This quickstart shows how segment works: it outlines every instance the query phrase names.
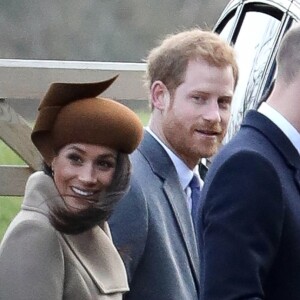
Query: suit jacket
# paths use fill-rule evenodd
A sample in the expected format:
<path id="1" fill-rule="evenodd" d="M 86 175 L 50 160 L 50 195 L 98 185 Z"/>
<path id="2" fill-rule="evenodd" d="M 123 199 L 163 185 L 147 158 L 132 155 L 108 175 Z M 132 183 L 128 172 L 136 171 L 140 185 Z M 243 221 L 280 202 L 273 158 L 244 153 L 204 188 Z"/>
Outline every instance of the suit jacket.
<path id="1" fill-rule="evenodd" d="M 118 300 L 122 299 L 122 293 L 128 290 L 126 271 L 122 261 L 116 249 L 112 243 L 107 223 L 101 228 L 97 226 L 81 234 L 75 235 L 67 235 L 56 231 L 49 222 L 48 216 L 49 212 L 45 200 L 49 197 L 57 197 L 58 193 L 55 187 L 53 180 L 42 172 L 37 172 L 30 177 L 27 184 L 22 209 L 10 225 L 1 243 L 0 250 L 0 299 L 6 300 L 85 300 L 89 299 L 94 300 L 98 299 L 105 300 L 111 299 Z"/>
<path id="2" fill-rule="evenodd" d="M 130 292 L 124 295 L 124 299 L 129 300 L 135 299 L 160 300 L 173 300 L 177 299 L 188 300 L 198 299 L 199 279 L 199 258 L 197 254 L 197 246 L 191 218 L 187 205 L 186 196 L 181 187 L 176 170 L 168 155 L 163 148 L 147 131 L 142 142 L 132 156 L 133 171 L 129 193 L 120 201 L 109 222 L 111 227 L 113 239 L 123 256 L 129 280 Z"/>
<path id="3" fill-rule="evenodd" d="M 202 194 L 201 245 L 201 300 L 257 299 L 282 300 L 300 300 L 300 162 L 299 153 L 283 132 L 272 122 L 268 118 L 256 111 L 249 111 L 239 131 L 233 140 L 222 149 L 213 162 L 207 174 Z"/>

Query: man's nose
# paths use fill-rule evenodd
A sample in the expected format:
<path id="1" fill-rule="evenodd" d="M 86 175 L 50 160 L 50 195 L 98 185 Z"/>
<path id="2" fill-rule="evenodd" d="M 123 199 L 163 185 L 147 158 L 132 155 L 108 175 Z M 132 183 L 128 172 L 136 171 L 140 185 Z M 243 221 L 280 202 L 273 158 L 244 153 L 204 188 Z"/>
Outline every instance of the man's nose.
<path id="1" fill-rule="evenodd" d="M 206 106 L 202 109 L 204 109 L 202 116 L 203 114 L 203 119 L 210 122 L 221 122 L 220 110 L 219 105 L 217 101 L 209 101 Z"/>

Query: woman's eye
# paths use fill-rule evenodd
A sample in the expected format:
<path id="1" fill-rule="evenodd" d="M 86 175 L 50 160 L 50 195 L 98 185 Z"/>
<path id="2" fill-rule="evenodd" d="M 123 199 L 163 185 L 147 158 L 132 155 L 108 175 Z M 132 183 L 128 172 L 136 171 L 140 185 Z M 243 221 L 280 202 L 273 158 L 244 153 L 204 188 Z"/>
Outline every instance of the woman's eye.
<path id="1" fill-rule="evenodd" d="M 111 161 L 108 161 L 104 160 L 106 161 L 99 161 L 97 164 L 99 168 L 104 169 L 109 169 L 115 167 L 115 163 Z"/>
<path id="2" fill-rule="evenodd" d="M 69 160 L 74 163 L 81 163 L 82 161 L 81 157 L 79 155 L 75 154 L 69 154 L 68 157 Z"/>

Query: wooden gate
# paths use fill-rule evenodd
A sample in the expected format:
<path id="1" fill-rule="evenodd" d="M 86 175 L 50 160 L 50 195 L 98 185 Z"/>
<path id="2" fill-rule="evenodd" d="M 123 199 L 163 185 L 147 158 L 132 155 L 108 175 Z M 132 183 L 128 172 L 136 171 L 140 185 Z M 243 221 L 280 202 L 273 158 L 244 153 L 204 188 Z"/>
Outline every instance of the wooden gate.
<path id="1" fill-rule="evenodd" d="M 41 162 L 41 158 L 37 150 L 31 142 L 30 136 L 31 132 L 31 128 L 29 123 L 9 105 L 7 99 L 13 99 L 16 101 L 22 101 L 26 100 L 35 101 L 41 99 L 52 82 L 94 82 L 104 80 L 119 74 L 119 78 L 115 82 L 103 95 L 116 100 L 125 101 L 132 101 L 147 100 L 147 94 L 143 86 L 143 78 L 145 71 L 145 64 L 141 63 L 114 63 L 92 62 L 52 61 L 22 60 L 12 60 L 0 59 L 0 138 L 6 144 L 22 158 L 27 165 L 21 166 L 16 166 L 0 165 L 0 196 L 19 196 L 23 195 L 26 181 L 29 175 L 36 170 L 40 169 Z"/>

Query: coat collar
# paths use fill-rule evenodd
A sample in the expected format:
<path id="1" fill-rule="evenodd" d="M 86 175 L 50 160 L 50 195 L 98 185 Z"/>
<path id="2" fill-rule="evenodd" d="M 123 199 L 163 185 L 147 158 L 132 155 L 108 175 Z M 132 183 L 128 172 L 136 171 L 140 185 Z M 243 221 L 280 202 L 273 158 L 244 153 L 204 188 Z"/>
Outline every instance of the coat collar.
<path id="1" fill-rule="evenodd" d="M 186 195 L 182 189 L 179 180 L 176 170 L 169 156 L 160 144 L 146 131 L 144 134 L 144 138 L 138 149 L 138 151 L 142 154 L 149 164 L 155 174 L 162 179 L 163 184 L 163 188 L 167 196 L 167 200 L 170 204 L 184 241 L 188 256 L 190 260 L 197 282 L 199 281 L 199 261 L 196 238 L 190 214 L 187 208 Z"/>
<path id="2" fill-rule="evenodd" d="M 155 139 L 149 132 L 145 131 L 144 133 L 144 137 L 138 149 L 142 154 L 145 158 L 151 167 L 154 173 L 160 177 L 160 178 L 165 179 L 171 176 L 178 178 L 175 168 L 170 158 L 166 152 L 160 144 Z"/>
<path id="3" fill-rule="evenodd" d="M 265 116 L 254 110 L 250 110 L 247 114 L 241 127 L 251 127 L 258 131 L 266 137 L 279 152 L 282 156 L 286 162 L 289 167 L 294 171 L 294 178 L 297 185 L 298 189 L 300 189 L 300 156 L 297 150 L 288 138 L 280 129 L 277 125 L 276 125 L 269 119 Z"/>
<path id="4" fill-rule="evenodd" d="M 67 235 L 63 234 L 63 237 L 70 248 L 100 291 L 104 294 L 118 292 L 125 292 L 129 290 L 127 282 L 126 271 L 119 254 L 113 245 L 111 240 L 107 223 L 105 223 L 104 230 L 97 226 L 81 234 L 75 235 Z"/>
<path id="5" fill-rule="evenodd" d="M 99 290 L 103 293 L 123 292 L 128 290 L 126 271 L 123 263 L 117 251 L 112 242 L 109 229 L 106 221 L 101 229 L 99 225 L 92 229 L 77 235 L 68 235 L 59 233 L 75 256 L 86 271 Z M 35 211 L 48 217 L 49 211 L 46 201 L 47 198 L 60 197 L 52 178 L 46 175 L 42 172 L 37 172 L 30 176 L 26 186 L 24 199 L 22 207 L 25 210 Z"/>

